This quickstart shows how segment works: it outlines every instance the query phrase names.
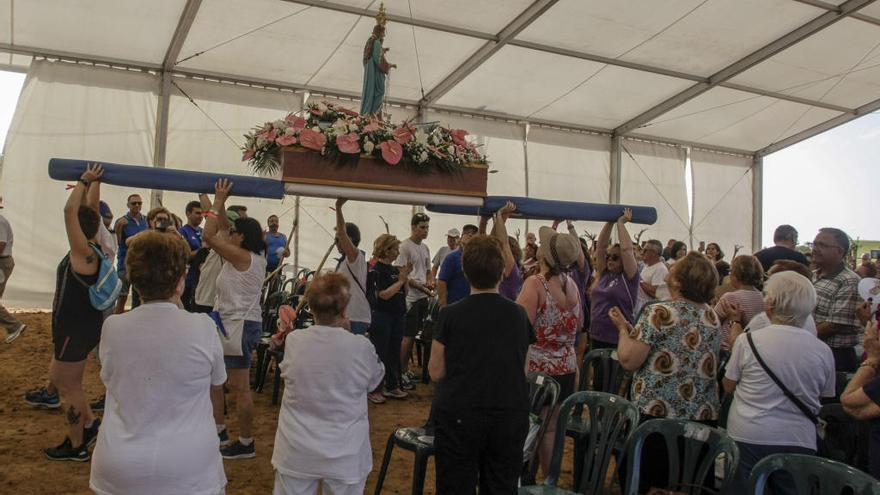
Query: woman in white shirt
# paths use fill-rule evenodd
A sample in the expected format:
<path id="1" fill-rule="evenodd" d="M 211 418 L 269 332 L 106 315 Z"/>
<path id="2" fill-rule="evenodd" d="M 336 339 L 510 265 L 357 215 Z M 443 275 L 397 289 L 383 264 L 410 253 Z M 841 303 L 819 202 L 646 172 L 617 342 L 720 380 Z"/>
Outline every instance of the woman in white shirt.
<path id="1" fill-rule="evenodd" d="M 255 457 L 255 446 L 252 429 L 254 412 L 249 379 L 249 371 L 253 352 L 260 339 L 262 331 L 262 310 L 259 303 L 267 262 L 265 256 L 266 246 L 261 225 L 257 220 L 250 218 L 238 218 L 231 225 L 226 217 L 225 204 L 234 184 L 226 179 L 219 179 L 215 186 L 214 206 L 206 213 L 207 221 L 203 233 L 205 243 L 215 251 L 224 261 L 216 280 L 216 298 L 213 309 L 219 317 L 225 330 L 231 332 L 234 327 L 241 325 L 240 355 L 237 342 L 231 344 L 236 347 L 235 354 L 227 351 L 224 357 L 229 378 L 228 386 L 234 396 L 239 429 L 239 439 L 230 445 L 225 423 L 223 387 L 215 387 L 212 392 L 216 430 L 223 448 L 221 452 L 225 459 L 242 459 Z M 220 231 L 227 229 L 228 236 L 220 235 Z"/>
<path id="2" fill-rule="evenodd" d="M 314 495 L 322 480 L 324 495 L 361 495 L 372 466 L 372 456 L 367 409 L 367 394 L 380 384 L 384 376 L 384 368 L 369 340 L 355 335 L 343 327 L 347 322 L 346 308 L 351 296 L 351 285 L 342 274 L 333 273 L 316 277 L 307 291 L 306 297 L 316 325 L 290 333 L 286 338 L 285 357 L 280 366 L 285 389 L 279 417 L 272 463 L 276 471 L 274 495 Z"/>
<path id="3" fill-rule="evenodd" d="M 815 416 L 820 410 L 820 397 L 833 397 L 835 392 L 834 360 L 830 349 L 824 342 L 812 336 L 802 327 L 816 305 L 816 293 L 810 280 L 795 272 L 787 271 L 770 276 L 765 286 L 765 310 L 773 325 L 743 334 L 741 319 L 733 319 L 730 338 L 734 343 L 723 382 L 726 393 L 734 393 L 734 399 L 728 416 L 727 431 L 731 438 L 736 441 L 740 452 L 739 464 L 729 493 L 746 493 L 747 481 L 754 465 L 764 457 L 777 453 L 815 454 L 817 447 L 816 427 L 812 420 L 783 392 L 760 363 L 748 339 L 749 335 L 760 358 L 784 386 Z M 785 493 L 788 487 L 777 486 Z"/>
<path id="4" fill-rule="evenodd" d="M 226 481 L 213 422 L 210 386 L 222 384 L 226 379 L 221 346 L 214 323 L 207 315 L 190 313 L 178 308 L 177 303 L 183 290 L 189 247 L 182 238 L 151 231 L 138 236 L 129 249 L 126 262 L 128 276 L 144 304 L 127 313 L 111 316 L 104 322 L 100 354 L 102 364 L 101 378 L 107 390 L 103 422 L 92 459 L 90 488 L 98 494 L 223 494 Z"/>

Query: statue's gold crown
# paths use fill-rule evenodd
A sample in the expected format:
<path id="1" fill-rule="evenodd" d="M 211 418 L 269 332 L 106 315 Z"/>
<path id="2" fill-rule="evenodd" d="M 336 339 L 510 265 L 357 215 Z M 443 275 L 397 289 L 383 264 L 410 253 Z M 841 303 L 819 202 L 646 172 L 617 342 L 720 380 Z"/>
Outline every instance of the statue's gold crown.
<path id="1" fill-rule="evenodd" d="M 384 2 L 382 2 L 378 13 L 376 16 L 376 23 L 381 26 L 385 26 L 387 22 L 386 11 L 384 6 Z"/>

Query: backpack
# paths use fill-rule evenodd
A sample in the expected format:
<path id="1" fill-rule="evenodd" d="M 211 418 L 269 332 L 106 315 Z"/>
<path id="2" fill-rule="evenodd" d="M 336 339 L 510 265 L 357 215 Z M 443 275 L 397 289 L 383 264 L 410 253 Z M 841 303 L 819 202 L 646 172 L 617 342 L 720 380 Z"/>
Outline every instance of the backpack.
<path id="1" fill-rule="evenodd" d="M 95 284 L 91 285 L 86 284 L 75 272 L 71 266 L 70 271 L 79 282 L 84 285 L 89 287 L 89 296 L 90 302 L 93 308 L 100 311 L 107 310 L 115 304 L 120 294 L 122 287 L 122 283 L 111 260 L 95 245 L 89 244 L 94 251 L 100 261 L 97 280 Z"/>

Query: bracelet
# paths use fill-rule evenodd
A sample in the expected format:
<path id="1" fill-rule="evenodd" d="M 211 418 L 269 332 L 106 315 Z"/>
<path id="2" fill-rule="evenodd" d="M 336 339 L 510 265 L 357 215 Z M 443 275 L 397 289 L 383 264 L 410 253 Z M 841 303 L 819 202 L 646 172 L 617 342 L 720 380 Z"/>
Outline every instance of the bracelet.
<path id="1" fill-rule="evenodd" d="M 79 182 L 83 184 L 87 187 L 91 184 L 90 183 L 88 180 L 81 178 L 79 178 L 78 181 Z"/>
<path id="2" fill-rule="evenodd" d="M 217 218 L 218 216 L 218 214 L 212 210 L 209 210 L 205 212 L 204 215 L 210 218 Z"/>

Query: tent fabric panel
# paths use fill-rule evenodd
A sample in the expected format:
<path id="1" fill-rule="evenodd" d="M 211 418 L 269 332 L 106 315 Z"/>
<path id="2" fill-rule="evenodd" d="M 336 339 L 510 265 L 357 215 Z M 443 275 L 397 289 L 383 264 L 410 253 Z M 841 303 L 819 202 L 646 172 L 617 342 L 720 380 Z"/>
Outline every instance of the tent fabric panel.
<path id="1" fill-rule="evenodd" d="M 712 145 L 727 146 L 742 149 L 758 149 L 839 115 L 839 112 L 809 106 L 784 100 L 761 96 L 721 87 L 716 87 L 638 129 L 639 133 L 656 137 L 660 139 L 667 138 Z"/>
<path id="2" fill-rule="evenodd" d="M 537 118 L 603 128 L 614 128 L 641 113 L 646 109 L 658 104 L 692 85 L 690 81 L 625 68 L 606 65 L 574 87 L 571 92 L 535 114 Z"/>
<path id="3" fill-rule="evenodd" d="M 533 0 L 482 0 L 476 3 L 471 0 L 446 0 L 442 2 L 424 1 L 389 0 L 384 2 L 388 14 L 409 18 L 411 14 L 414 19 L 439 23 L 483 32 L 498 33 L 531 4 Z M 336 3 L 373 10 L 378 10 L 380 2 L 368 0 L 332 0 Z"/>
<path id="4" fill-rule="evenodd" d="M 643 0 L 623 2 L 608 0 L 586 2 L 575 0 L 562 0 L 520 34 L 517 38 L 568 49 L 700 75 L 709 75 L 821 14 L 823 10 L 788 0 L 763 0 L 702 2 L 698 0 L 681 0 L 662 2 Z"/>
<path id="5" fill-rule="evenodd" d="M 753 207 L 752 172 L 752 159 L 693 150 L 690 155 L 692 164 L 694 197 L 693 210 L 694 219 L 693 238 L 695 244 L 701 241 L 718 243 L 726 255 L 725 260 L 730 262 L 736 245 L 743 246 L 739 253 L 746 254 L 751 253 L 752 243 L 752 213 Z"/>
<path id="6" fill-rule="evenodd" d="M 876 99 L 880 88 L 880 26 L 850 18 L 842 20 L 821 31 L 734 78 L 733 82 L 839 105 L 854 108 Z"/>
<path id="7" fill-rule="evenodd" d="M 468 108 L 477 108 L 516 115 L 529 116 L 579 84 L 584 80 L 602 69 L 603 64 L 506 45 L 439 100 L 437 104 Z M 487 91 L 488 88 L 505 88 L 498 91 Z"/>
<path id="8" fill-rule="evenodd" d="M 429 110 L 427 113 L 427 122 L 437 122 L 441 125 L 453 129 L 464 129 L 470 134 L 476 136 L 493 137 L 506 139 L 519 140 L 521 141 L 524 137 L 524 128 L 523 124 L 500 120 L 495 120 L 457 115 L 444 112 L 438 112 Z"/>
<path id="9" fill-rule="evenodd" d="M 160 2 L 141 2 L 106 0 L 77 0 L 58 2 L 32 1 L 15 1 L 14 26 L 15 44 L 144 62 L 161 63 L 168 48 L 186 2 L 185 0 L 167 0 Z M 8 21 L 0 25 L 6 30 L 9 25 Z"/>
<path id="10" fill-rule="evenodd" d="M 64 183 L 50 179 L 47 173 L 48 160 L 56 155 L 90 160 L 140 164 L 151 164 L 155 129 L 156 91 L 160 85 L 157 77 L 146 74 L 35 60 L 30 69 L 13 118 L 6 145 L 0 190 L 6 207 L 2 211 L 14 230 L 13 255 L 17 266 L 4 295 L 4 304 L 11 307 L 50 308 L 55 284 L 55 268 L 68 249 L 64 234 L 62 210 L 68 196 Z M 125 213 L 127 195 L 136 192 L 149 200 L 149 191 L 105 186 L 100 193 L 117 217 Z"/>
<path id="11" fill-rule="evenodd" d="M 529 196 L 537 198 L 595 203 L 607 203 L 609 199 L 610 181 L 609 177 L 610 157 L 607 152 L 586 150 L 538 143 L 530 141 L 528 147 L 529 161 Z"/>
<path id="12" fill-rule="evenodd" d="M 670 238 L 687 239 L 689 231 L 689 220 L 687 194 L 685 179 L 685 162 L 686 154 L 684 148 L 624 139 L 621 143 L 622 152 L 621 163 L 621 203 L 654 206 L 657 210 L 658 221 L 646 230 L 643 240 L 654 238 L 664 243 Z M 634 237 L 641 228 L 629 226 L 630 235 Z"/>

